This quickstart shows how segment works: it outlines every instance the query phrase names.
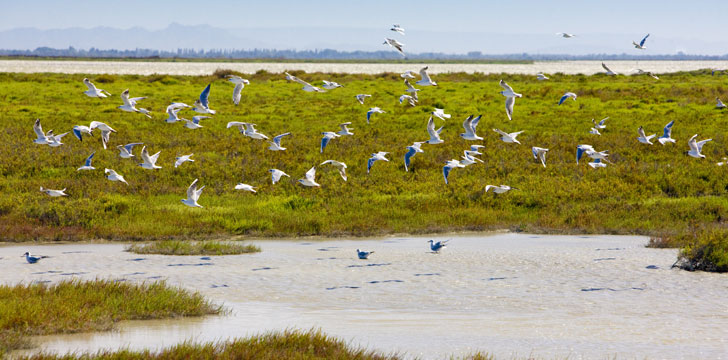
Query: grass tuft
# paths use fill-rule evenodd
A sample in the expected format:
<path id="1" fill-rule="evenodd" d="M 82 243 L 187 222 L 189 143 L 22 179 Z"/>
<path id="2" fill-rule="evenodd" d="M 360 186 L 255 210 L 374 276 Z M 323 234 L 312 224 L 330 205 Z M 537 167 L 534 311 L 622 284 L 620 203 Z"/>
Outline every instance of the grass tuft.
<path id="1" fill-rule="evenodd" d="M 232 255 L 261 252 L 261 250 L 258 246 L 251 244 L 240 244 L 231 242 L 209 241 L 193 241 L 171 240 L 161 240 L 143 244 L 133 244 L 127 247 L 125 251 L 141 254 L 181 255 Z"/>

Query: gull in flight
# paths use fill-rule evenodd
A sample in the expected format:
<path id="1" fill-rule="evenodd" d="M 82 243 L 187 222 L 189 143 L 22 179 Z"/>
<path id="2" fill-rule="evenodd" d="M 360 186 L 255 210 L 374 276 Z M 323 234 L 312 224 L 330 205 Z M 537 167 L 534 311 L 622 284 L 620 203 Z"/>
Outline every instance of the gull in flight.
<path id="1" fill-rule="evenodd" d="M 590 145 L 584 144 L 582 145 L 578 145 L 577 147 L 576 158 L 576 162 L 578 166 L 579 161 L 584 154 L 588 151 L 594 151 L 593 147 Z"/>
<path id="2" fill-rule="evenodd" d="M 209 108 L 209 98 L 210 88 L 211 84 L 208 84 L 204 90 L 200 93 L 199 99 L 196 100 L 192 109 L 193 110 L 199 113 L 208 114 L 214 114 L 217 112 Z"/>
<path id="3" fill-rule="evenodd" d="M 65 188 L 61 190 L 57 190 L 47 189 L 41 186 L 40 188 L 40 192 L 42 192 L 52 197 L 68 196 L 67 195 L 65 192 L 66 188 Z"/>
<path id="4" fill-rule="evenodd" d="M 132 153 L 133 149 L 134 146 L 139 145 L 143 145 L 143 143 L 130 143 L 122 146 L 118 144 L 117 148 L 120 151 L 119 156 L 126 159 L 134 157 Z"/>
<path id="5" fill-rule="evenodd" d="M 607 150 L 599 152 L 595 151 L 591 145 L 582 144 L 584 145 L 577 145 L 576 160 L 577 165 L 584 154 L 595 160 L 606 161 L 608 162 L 607 158 L 609 155 Z"/>
<path id="6" fill-rule="evenodd" d="M 191 159 L 191 155 L 192 156 L 195 154 L 190 154 L 188 155 L 184 155 L 177 157 L 176 158 L 175 164 L 175 168 L 179 167 L 181 165 L 186 162 L 193 162 L 196 160 Z"/>
<path id="7" fill-rule="evenodd" d="M 242 183 L 238 183 L 235 187 L 234 189 L 237 190 L 241 190 L 248 191 L 254 193 L 256 193 L 257 192 L 253 186 L 246 184 Z"/>
<path id="8" fill-rule="evenodd" d="M 598 123 L 596 123 L 595 119 L 592 119 L 592 123 L 594 124 L 594 128 L 597 129 L 604 129 L 606 128 L 605 121 L 610 118 L 608 117 L 607 117 L 603 119 Z"/>
<path id="9" fill-rule="evenodd" d="M 232 126 L 238 127 L 239 131 L 245 136 L 260 140 L 266 140 L 269 138 L 263 134 L 258 132 L 255 128 L 256 124 L 249 123 L 243 122 L 232 121 L 227 123 L 227 128 L 234 127 Z"/>
<path id="10" fill-rule="evenodd" d="M 33 142 L 37 144 L 45 145 L 49 144 L 51 140 L 49 138 L 43 131 L 41 126 L 40 119 L 36 119 L 34 123 L 33 129 L 37 137 Z"/>
<path id="11" fill-rule="evenodd" d="M 330 140 L 341 136 L 336 133 L 332 132 L 322 132 L 323 137 L 322 137 L 320 145 L 320 153 L 322 153 L 329 142 Z"/>
<path id="12" fill-rule="evenodd" d="M 430 116 L 430 117 L 427 124 L 427 131 L 430 136 L 430 139 L 426 141 L 429 144 L 437 144 L 445 142 L 440 138 L 440 132 L 442 131 L 443 127 L 438 128 L 440 129 L 435 130 L 435 128 L 434 121 L 432 116 Z"/>
<path id="13" fill-rule="evenodd" d="M 77 171 L 84 170 L 95 170 L 95 167 L 92 166 L 92 161 L 95 154 L 95 152 L 94 151 L 91 155 L 86 158 L 84 165 L 78 168 Z"/>
<path id="14" fill-rule="evenodd" d="M 576 101 L 577 95 L 574 93 L 570 92 L 566 92 L 560 99 L 558 103 L 558 105 L 560 105 L 569 98 L 571 98 L 575 101 Z"/>
<path id="15" fill-rule="evenodd" d="M 434 242 L 433 240 L 429 240 L 430 248 L 432 252 L 438 253 L 441 249 L 445 248 L 449 240 L 440 241 Z"/>
<path id="16" fill-rule="evenodd" d="M 339 135 L 344 136 L 353 136 L 354 134 L 349 130 L 352 130 L 348 128 L 348 125 L 351 125 L 351 122 L 347 122 L 339 124 L 339 127 L 342 129 L 336 133 Z"/>
<path id="17" fill-rule="evenodd" d="M 389 161 L 385 156 L 389 153 L 387 152 L 381 152 L 381 151 L 376 153 L 372 153 L 370 158 L 368 159 L 367 168 L 367 174 L 369 174 L 371 168 L 375 162 L 380 160 L 389 162 L 387 161 Z"/>
<path id="18" fill-rule="evenodd" d="M 184 108 L 188 108 L 192 107 L 188 105 L 183 103 L 171 103 L 166 109 L 166 113 L 168 114 L 168 118 L 165 121 L 168 123 L 174 123 L 182 120 L 182 119 L 178 117 L 178 112 Z"/>
<path id="19" fill-rule="evenodd" d="M 649 140 L 652 138 L 656 136 L 656 134 L 651 134 L 653 135 L 646 136 L 644 130 L 642 126 L 641 125 L 638 129 L 638 133 L 639 137 L 637 138 L 639 142 L 644 144 L 653 145 L 653 143 Z"/>
<path id="20" fill-rule="evenodd" d="M 421 77 L 421 80 L 417 81 L 415 84 L 422 86 L 437 86 L 437 83 L 431 80 L 430 76 L 427 74 L 428 66 L 426 66 L 421 69 L 419 73 Z"/>
<path id="21" fill-rule="evenodd" d="M 403 46 L 405 45 L 401 43 L 394 39 L 389 38 L 385 38 L 384 45 L 388 45 L 397 50 L 402 56 L 406 56 L 403 51 Z"/>
<path id="22" fill-rule="evenodd" d="M 112 169 L 105 169 L 106 178 L 111 181 L 119 181 L 124 183 L 128 185 L 128 184 L 122 175 L 119 174 Z"/>
<path id="23" fill-rule="evenodd" d="M 106 98 L 110 93 L 102 89 L 98 89 L 88 78 L 84 78 L 83 81 L 86 86 L 87 86 L 88 90 L 83 93 L 87 95 L 87 96 L 92 97 Z"/>
<path id="24" fill-rule="evenodd" d="M 514 92 L 512 88 L 506 83 L 502 80 L 500 80 L 500 85 L 504 90 L 499 93 L 506 97 L 505 106 L 507 115 L 510 120 L 512 120 L 512 115 L 516 97 L 522 97 L 522 95 Z"/>
<path id="25" fill-rule="evenodd" d="M 359 249 L 356 249 L 358 258 L 366 260 L 370 255 L 371 254 L 375 252 L 373 251 L 363 251 Z"/>
<path id="26" fill-rule="evenodd" d="M 470 141 L 479 140 L 483 140 L 483 138 L 476 135 L 476 128 L 482 116 L 482 114 L 474 118 L 471 114 L 463 123 L 463 128 L 465 129 L 465 133 L 461 133 L 460 136 L 465 140 L 472 140 Z"/>
<path id="27" fill-rule="evenodd" d="M 141 113 L 148 117 L 148 118 L 152 118 L 148 110 L 142 108 L 138 109 L 136 107 L 137 102 L 147 98 L 145 97 L 141 97 L 129 98 L 129 89 L 124 90 L 120 96 L 122 100 L 123 104 L 117 107 L 122 110 L 128 112 L 136 112 Z"/>
<path id="28" fill-rule="evenodd" d="M 507 143 L 516 143 L 520 144 L 520 143 L 516 138 L 519 134 L 523 132 L 524 131 L 520 131 L 511 133 L 506 133 L 498 129 L 493 129 L 493 132 L 494 131 L 501 135 L 501 140 Z"/>
<path id="29" fill-rule="evenodd" d="M 345 163 L 334 160 L 326 160 L 319 165 L 323 165 L 330 164 L 333 166 L 338 169 L 340 176 L 344 179 L 342 180 L 347 181 L 347 176 L 345 171 L 347 167 Z"/>
<path id="30" fill-rule="evenodd" d="M 716 103 L 717 101 L 716 107 L 717 109 L 721 109 L 728 108 L 720 99 L 716 97 Z"/>
<path id="31" fill-rule="evenodd" d="M 189 129 L 198 129 L 203 127 L 203 126 L 199 124 L 201 120 L 212 118 L 208 116 L 194 116 L 192 120 L 184 119 L 185 123 L 185 127 Z"/>
<path id="32" fill-rule="evenodd" d="M 619 74 L 613 71 L 608 67 L 606 65 L 603 61 L 601 64 L 603 68 L 606 72 L 606 75 L 611 76 L 615 76 Z"/>
<path id="33" fill-rule="evenodd" d="M 518 190 L 518 188 L 507 186 L 509 185 L 502 185 L 498 186 L 494 185 L 486 185 L 485 190 L 486 194 L 489 190 L 493 189 L 494 194 L 500 194 L 505 193 L 511 190 Z"/>
<path id="34" fill-rule="evenodd" d="M 597 128 L 590 128 L 590 129 L 589 133 L 595 135 L 601 135 L 601 134 Z"/>
<path id="35" fill-rule="evenodd" d="M 544 168 L 546 167 L 545 161 L 546 155 L 546 154 L 549 150 L 549 149 L 537 147 L 532 147 L 532 152 L 534 159 L 540 160 Z"/>
<path id="36" fill-rule="evenodd" d="M 444 179 L 446 184 L 449 184 L 449 180 L 448 180 L 450 172 L 455 168 L 461 168 L 465 167 L 465 165 L 461 164 L 461 162 L 455 159 L 454 159 L 447 161 L 446 165 L 443 168 L 443 173 Z"/>
<path id="37" fill-rule="evenodd" d="M 363 106 L 364 102 L 364 101 L 367 97 L 371 97 L 371 95 L 367 94 L 357 94 L 359 95 L 355 95 L 356 100 L 362 104 Z"/>
<path id="38" fill-rule="evenodd" d="M 405 169 L 407 172 L 410 165 L 411 159 L 416 153 L 423 153 L 425 152 L 421 149 L 421 145 L 426 142 L 415 142 L 411 145 L 406 147 L 407 151 L 407 152 L 404 156 L 404 161 Z"/>
<path id="39" fill-rule="evenodd" d="M 367 124 L 371 123 L 370 122 L 371 115 L 374 113 L 386 113 L 378 107 L 371 107 L 367 113 Z"/>
<path id="40" fill-rule="evenodd" d="M 545 80 L 549 80 L 549 76 L 548 78 L 545 74 L 541 73 L 539 73 L 535 76 L 537 76 L 537 80 L 541 81 Z"/>
<path id="41" fill-rule="evenodd" d="M 35 264 L 36 263 L 40 260 L 46 258 L 48 258 L 48 256 L 37 256 L 39 255 L 34 256 L 29 253 L 30 252 L 26 252 L 20 257 L 25 257 L 27 262 L 31 264 Z"/>
<path id="42" fill-rule="evenodd" d="M 658 138 L 658 141 L 663 145 L 670 142 L 675 144 L 675 139 L 671 138 L 671 134 L 673 123 L 674 125 L 674 120 L 670 122 L 664 127 L 664 131 L 663 135 Z"/>
<path id="43" fill-rule="evenodd" d="M 564 38 L 571 38 L 577 36 L 574 34 L 567 33 L 561 32 L 563 33 L 557 33 L 555 34 L 559 35 Z"/>
<path id="44" fill-rule="evenodd" d="M 336 82 L 334 82 L 323 80 L 324 85 L 322 86 L 323 88 L 328 90 L 332 90 L 339 87 L 343 87 L 344 86 Z"/>
<path id="45" fill-rule="evenodd" d="M 398 24 L 394 24 L 390 30 L 398 33 L 402 35 L 405 35 L 405 29 L 403 28 Z"/>
<path id="46" fill-rule="evenodd" d="M 434 111 L 431 112 L 431 114 L 445 121 L 450 118 L 451 118 L 451 114 L 448 114 L 444 113 L 444 109 L 434 108 Z"/>
<path id="47" fill-rule="evenodd" d="M 77 125 L 73 127 L 72 132 L 81 142 L 83 134 L 87 134 L 91 136 L 92 134 L 92 130 L 90 127 L 82 125 Z"/>
<path id="48" fill-rule="evenodd" d="M 316 170 L 314 166 L 305 173 L 305 177 L 301 179 L 298 179 L 298 182 L 302 184 L 303 186 L 312 187 L 320 187 L 320 185 L 319 184 L 315 182 L 315 174 Z"/>
<path id="49" fill-rule="evenodd" d="M 401 74 L 400 75 L 401 77 L 405 79 L 414 79 L 416 78 L 416 74 L 414 71 L 408 70 Z"/>
<path id="50" fill-rule="evenodd" d="M 591 162 L 590 162 L 587 164 L 593 168 L 604 167 L 606 167 L 608 163 L 602 162 L 602 160 L 598 158 L 596 159 L 595 159 Z"/>
<path id="51" fill-rule="evenodd" d="M 102 133 L 101 134 L 102 143 L 105 150 L 106 149 L 109 138 L 110 133 L 116 133 L 116 130 L 115 130 L 108 125 L 102 122 L 96 121 L 92 121 L 89 127 L 92 131 L 93 130 L 98 128 Z"/>
<path id="52" fill-rule="evenodd" d="M 61 141 L 62 137 L 63 137 L 68 134 L 68 132 L 57 135 L 53 135 L 53 130 L 49 130 L 46 134 L 46 135 L 49 140 L 48 145 L 52 147 L 58 147 L 64 144 Z"/>
<path id="53" fill-rule="evenodd" d="M 276 136 L 274 137 L 272 142 L 268 142 L 271 144 L 268 148 L 269 150 L 276 151 L 283 151 L 287 149 L 283 147 L 282 147 L 280 143 L 282 138 L 291 134 L 292 133 L 288 132 Z"/>
<path id="54" fill-rule="evenodd" d="M 645 44 L 646 40 L 649 36 L 651 34 L 647 34 L 640 42 L 639 44 L 634 41 L 632 42 L 635 48 L 643 50 L 647 48 L 644 44 Z"/>
<path id="55" fill-rule="evenodd" d="M 240 76 L 234 75 L 228 75 L 228 81 L 229 81 L 235 84 L 232 97 L 234 104 L 238 105 L 241 99 L 241 94 L 244 86 L 251 83 L 246 79 L 241 78 Z"/>
<path id="56" fill-rule="evenodd" d="M 659 80 L 659 77 L 651 72 L 648 72 L 641 69 L 636 69 L 637 73 L 641 75 L 645 74 L 657 80 Z"/>
<path id="57" fill-rule="evenodd" d="M 282 171 L 277 169 L 270 169 L 269 172 L 271 172 L 272 180 L 272 184 L 276 184 L 280 179 L 283 176 L 291 177 L 289 175 Z"/>
<path id="58" fill-rule="evenodd" d="M 461 156 L 463 160 L 460 160 L 460 164 L 464 167 L 474 164 L 478 163 L 476 162 L 484 163 L 483 160 L 482 160 L 474 156 L 482 153 L 475 151 L 465 150 L 463 155 Z"/>
<path id="59" fill-rule="evenodd" d="M 307 82 L 302 80 L 301 79 L 286 72 L 285 72 L 287 80 L 296 82 L 304 86 L 302 89 L 307 92 L 325 92 L 325 90 L 323 90 L 317 87 L 313 86 Z"/>
<path id="60" fill-rule="evenodd" d="M 470 147 L 470 151 L 474 153 L 476 153 L 476 155 L 481 155 L 483 154 L 479 151 L 480 149 L 486 147 L 483 145 L 471 145 Z"/>
<path id="61" fill-rule="evenodd" d="M 199 198 L 205 186 L 203 186 L 198 189 L 197 186 L 198 179 L 195 179 L 187 189 L 187 199 L 181 199 L 181 202 L 186 205 L 192 207 L 196 207 L 203 208 L 198 203 Z"/>
<path id="62" fill-rule="evenodd" d="M 405 100 L 406 100 L 410 106 L 415 107 L 416 105 L 417 99 L 409 95 L 404 94 L 399 97 L 399 101 L 401 105 Z"/>
<path id="63" fill-rule="evenodd" d="M 712 140 L 713 139 L 707 139 L 700 141 L 696 141 L 697 134 L 696 134 L 689 139 L 689 144 L 690 150 L 686 153 L 690 156 L 697 158 L 705 158 L 705 155 L 701 154 L 702 148 L 704 144 Z"/>
<path id="64" fill-rule="evenodd" d="M 415 88 L 411 85 L 407 79 L 406 80 L 405 78 L 404 83 L 407 87 L 407 88 L 405 91 L 411 94 L 411 96 L 418 100 L 418 97 L 417 92 L 421 90 L 419 89 Z"/>
<path id="65" fill-rule="evenodd" d="M 159 151 L 153 155 L 150 156 L 146 148 L 146 146 L 142 147 L 141 155 L 143 163 L 139 164 L 138 165 L 145 169 L 153 170 L 154 169 L 160 169 L 161 167 L 156 165 L 156 163 L 161 152 L 162 151 Z"/>

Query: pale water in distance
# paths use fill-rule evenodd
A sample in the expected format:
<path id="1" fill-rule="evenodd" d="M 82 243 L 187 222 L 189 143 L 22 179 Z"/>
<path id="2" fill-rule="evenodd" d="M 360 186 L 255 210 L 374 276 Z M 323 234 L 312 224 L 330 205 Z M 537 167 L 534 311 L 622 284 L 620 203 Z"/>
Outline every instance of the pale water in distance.
<path id="1" fill-rule="evenodd" d="M 127 74 L 146 75 L 157 74 L 180 75 L 209 75 L 218 69 L 227 69 L 250 74 L 263 70 L 274 73 L 295 70 L 303 70 L 307 72 L 377 74 L 387 72 L 401 73 L 407 70 L 417 71 L 424 66 L 429 66 L 428 73 L 433 74 L 455 72 L 494 74 L 500 73 L 513 74 L 527 74 L 534 75 L 541 72 L 548 74 L 558 73 L 587 75 L 604 72 L 599 61 L 559 61 L 537 62 L 530 64 L 426 64 L 367 64 L 345 63 L 272 63 L 170 62 L 96 61 L 56 61 L 34 60 L 0 60 L 0 72 L 42 73 L 95 74 Z M 728 69 L 728 61 L 631 61 L 607 61 L 608 66 L 615 72 L 627 75 L 636 73 L 637 68 L 658 74 L 705 69 Z"/>
<path id="2" fill-rule="evenodd" d="M 24 245 L 0 247 L 1 283 L 53 282 L 73 278 L 89 279 L 107 278 L 138 282 L 160 279 L 198 292 L 233 311 L 231 315 L 157 321 L 124 322 L 113 332 L 42 337 L 35 339 L 43 349 L 61 352 L 125 347 L 157 349 L 186 340 L 209 341 L 250 335 L 273 330 L 317 328 L 355 344 L 386 352 L 398 351 L 424 359 L 440 359 L 483 351 L 502 359 L 533 357 L 547 359 L 715 359 L 728 355 L 728 276 L 723 274 L 684 271 L 670 268 L 676 259 L 676 249 L 647 249 L 645 237 L 613 236 L 547 236 L 503 233 L 453 236 L 448 247 L 439 254 L 430 253 L 426 237 L 322 241 L 257 241 L 262 253 L 220 257 L 141 255 L 124 252 L 121 244 Z M 51 257 L 31 266 L 20 255 L 26 251 Z M 355 249 L 374 251 L 369 260 L 358 260 Z"/>

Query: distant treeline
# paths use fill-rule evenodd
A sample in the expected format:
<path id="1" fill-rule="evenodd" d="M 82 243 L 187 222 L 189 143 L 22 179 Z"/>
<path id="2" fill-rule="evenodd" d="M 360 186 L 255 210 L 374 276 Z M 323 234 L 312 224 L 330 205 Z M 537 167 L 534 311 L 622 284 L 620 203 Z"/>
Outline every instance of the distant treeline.
<path id="1" fill-rule="evenodd" d="M 301 50 L 253 49 L 248 50 L 232 49 L 178 49 L 174 51 L 146 49 L 122 50 L 89 48 L 88 50 L 71 47 L 64 49 L 58 49 L 46 47 L 40 47 L 33 50 L 14 50 L 0 49 L 0 56 L 47 57 L 117 58 L 147 58 L 172 59 L 176 58 L 197 59 L 309 59 L 336 60 L 401 60 L 402 56 L 393 51 L 340 51 L 331 49 Z M 487 60 L 526 61 L 543 60 L 547 61 L 552 60 L 728 60 L 728 54 L 722 55 L 696 55 L 681 53 L 666 55 L 650 55 L 606 54 L 571 55 L 563 54 L 531 54 L 527 53 L 509 54 L 485 54 L 479 51 L 474 51 L 464 54 L 428 53 L 407 54 L 407 60 L 466 60 L 470 61 Z"/>

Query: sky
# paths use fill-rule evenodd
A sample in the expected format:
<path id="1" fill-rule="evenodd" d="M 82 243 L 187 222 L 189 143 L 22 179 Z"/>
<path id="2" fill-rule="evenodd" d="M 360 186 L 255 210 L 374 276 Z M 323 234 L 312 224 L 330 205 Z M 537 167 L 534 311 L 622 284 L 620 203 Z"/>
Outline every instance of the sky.
<path id="1" fill-rule="evenodd" d="M 406 40 L 421 34 L 452 34 L 447 44 L 438 36 L 439 45 L 417 46 L 421 52 L 441 48 L 456 52 L 481 51 L 484 43 L 492 44 L 493 50 L 520 49 L 506 43 L 523 36 L 532 40 L 524 42 L 524 51 L 533 51 L 538 48 L 539 36 L 549 36 L 550 42 L 558 31 L 573 33 L 584 39 L 581 43 L 595 49 L 602 45 L 597 42 L 623 41 L 629 44 L 650 32 L 652 43 L 661 54 L 682 51 L 722 54 L 728 53 L 726 18 L 728 14 L 728 1 L 712 0 L 675 1 L 631 0 L 594 1 L 588 0 L 557 1 L 535 0 L 404 1 L 378 0 L 356 1 L 310 0 L 250 1 L 128 0 L 123 2 L 35 0 L 16 1 L 0 0 L 0 31 L 26 27 L 42 29 L 91 28 L 102 26 L 124 29 L 138 27 L 153 30 L 164 29 L 172 23 L 187 25 L 209 25 L 217 28 L 232 29 L 244 34 L 246 29 L 288 30 L 291 38 L 289 43 L 276 45 L 298 48 L 299 43 L 345 44 L 348 39 L 336 38 L 339 31 L 352 37 L 352 29 L 371 30 L 384 29 L 381 37 L 397 35 L 386 30 L 394 23 L 400 23 L 407 31 Z M 330 38 L 313 39 L 296 37 L 309 35 L 292 31 L 299 28 L 313 28 L 330 30 Z M 477 46 L 471 43 L 478 37 L 489 37 L 488 43 L 479 38 Z M 608 45 L 605 49 L 619 49 L 620 45 Z"/>

